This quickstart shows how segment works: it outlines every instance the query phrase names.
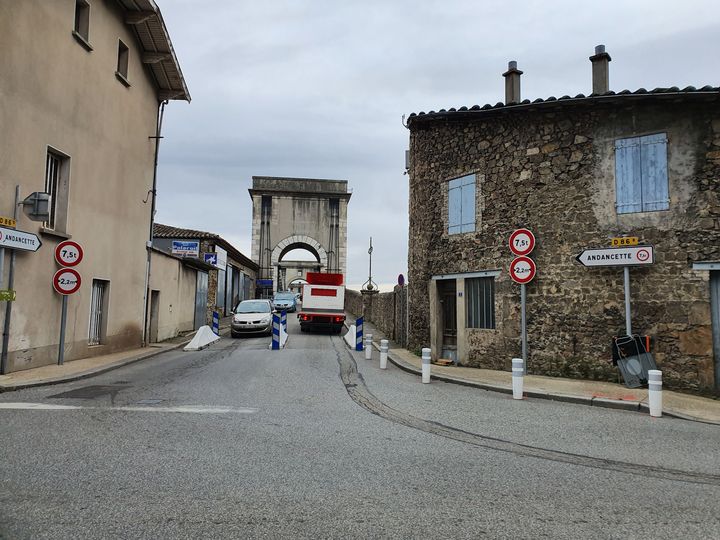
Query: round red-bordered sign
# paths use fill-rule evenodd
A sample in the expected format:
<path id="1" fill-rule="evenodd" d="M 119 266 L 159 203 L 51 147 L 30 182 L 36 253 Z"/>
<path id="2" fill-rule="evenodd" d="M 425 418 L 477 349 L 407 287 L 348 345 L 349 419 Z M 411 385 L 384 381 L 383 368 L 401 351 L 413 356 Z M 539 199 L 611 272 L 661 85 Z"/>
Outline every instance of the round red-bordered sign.
<path id="1" fill-rule="evenodd" d="M 536 266 L 533 260 L 524 256 L 514 258 L 510 265 L 510 276 L 516 283 L 523 284 L 530 282 L 536 276 Z"/>
<path id="2" fill-rule="evenodd" d="M 76 242 L 67 240 L 58 244 L 55 250 L 55 259 L 58 264 L 65 267 L 71 267 L 75 266 L 81 262 L 84 254 L 81 246 Z"/>
<path id="3" fill-rule="evenodd" d="M 52 282 L 54 290 L 62 295 L 70 295 L 78 291 L 81 285 L 81 276 L 77 271 L 71 268 L 61 268 L 54 274 Z"/>
<path id="4" fill-rule="evenodd" d="M 535 238 L 532 232 L 527 229 L 522 228 L 516 230 L 510 235 L 509 242 L 509 246 L 512 253 L 518 256 L 525 256 L 532 252 L 535 246 Z"/>

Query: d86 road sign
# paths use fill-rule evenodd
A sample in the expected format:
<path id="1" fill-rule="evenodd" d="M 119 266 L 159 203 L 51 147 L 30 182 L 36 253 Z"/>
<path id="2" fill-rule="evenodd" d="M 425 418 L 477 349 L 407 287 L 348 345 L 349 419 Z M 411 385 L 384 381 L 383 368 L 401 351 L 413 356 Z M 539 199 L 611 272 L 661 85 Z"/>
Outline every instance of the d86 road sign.
<path id="1" fill-rule="evenodd" d="M 523 284 L 530 282 L 535 277 L 536 271 L 536 266 L 533 260 L 527 257 L 521 256 L 515 258 L 510 265 L 510 276 L 516 283 Z"/>
<path id="2" fill-rule="evenodd" d="M 58 244 L 55 250 L 55 261 L 62 266 L 71 267 L 75 266 L 81 262 L 83 258 L 83 248 L 76 242 L 68 240 Z"/>
<path id="3" fill-rule="evenodd" d="M 55 291 L 62 295 L 70 295 L 78 291 L 81 285 L 81 276 L 77 271 L 71 268 L 61 268 L 54 274 L 52 283 Z"/>

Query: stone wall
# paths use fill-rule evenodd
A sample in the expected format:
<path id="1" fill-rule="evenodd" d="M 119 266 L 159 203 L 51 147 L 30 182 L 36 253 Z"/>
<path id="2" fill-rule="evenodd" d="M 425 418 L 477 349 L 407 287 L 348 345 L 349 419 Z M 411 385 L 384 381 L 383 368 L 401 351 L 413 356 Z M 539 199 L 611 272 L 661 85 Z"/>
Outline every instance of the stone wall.
<path id="1" fill-rule="evenodd" d="M 366 321 L 371 323 L 377 328 L 389 339 L 403 346 L 407 344 L 405 327 L 406 323 L 406 289 L 395 286 L 394 292 L 378 293 L 361 293 L 357 291 L 345 289 L 345 310 L 357 317 L 363 316 Z"/>
<path id="2" fill-rule="evenodd" d="M 617 369 L 608 364 L 612 336 L 625 334 L 623 278 L 622 268 L 585 268 L 574 261 L 575 255 L 590 247 L 609 247 L 610 237 L 628 234 L 656 247 L 656 265 L 630 269 L 633 332 L 653 335 L 655 360 L 663 371 L 667 388 L 710 392 L 714 381 L 708 272 L 692 270 L 692 262 L 720 260 L 720 107 L 717 102 L 657 104 L 647 100 L 625 105 L 560 106 L 556 108 L 504 110 L 469 117 L 461 115 L 411 123 L 409 282 L 410 286 L 410 349 L 425 346 L 430 340 L 430 279 L 434 275 L 501 269 L 496 282 L 495 312 L 498 326 L 493 330 L 468 330 L 469 354 L 467 365 L 502 369 L 519 351 L 519 287 L 510 280 L 506 269 L 513 258 L 507 246 L 509 234 L 519 226 L 532 229 L 538 241 L 533 256 L 538 268 L 538 277 L 527 286 L 528 300 L 529 371 L 533 373 L 617 381 Z M 615 213 L 614 143 L 615 139 L 660 132 L 667 133 L 670 210 L 631 214 Z M 471 173 L 477 173 L 476 232 L 453 235 L 447 234 L 448 180 Z"/>

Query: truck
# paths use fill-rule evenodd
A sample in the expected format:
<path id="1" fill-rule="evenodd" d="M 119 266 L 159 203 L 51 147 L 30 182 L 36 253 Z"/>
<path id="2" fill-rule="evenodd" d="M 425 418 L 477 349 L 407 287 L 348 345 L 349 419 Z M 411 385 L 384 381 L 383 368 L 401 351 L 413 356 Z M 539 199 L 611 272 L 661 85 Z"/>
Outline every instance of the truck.
<path id="1" fill-rule="evenodd" d="M 345 291 L 343 274 L 336 273 L 308 272 L 306 277 L 307 283 L 303 287 L 301 311 L 297 313 L 302 333 L 312 329 L 331 331 L 337 334 L 341 331 L 345 321 L 344 302 Z"/>

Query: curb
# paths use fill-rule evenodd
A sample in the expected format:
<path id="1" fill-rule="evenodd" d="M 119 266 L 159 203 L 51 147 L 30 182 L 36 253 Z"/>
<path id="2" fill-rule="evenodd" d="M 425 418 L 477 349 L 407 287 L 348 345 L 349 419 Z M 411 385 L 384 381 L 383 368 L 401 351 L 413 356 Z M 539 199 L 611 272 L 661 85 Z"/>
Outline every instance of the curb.
<path id="1" fill-rule="evenodd" d="M 160 349 L 133 357 L 115 362 L 115 363 L 66 376 L 62 376 L 44 380 L 18 384 L 13 386 L 0 386 L 0 393 L 10 392 L 30 388 L 42 386 L 48 386 L 93 377 L 130 364 L 156 356 L 160 354 L 181 348 L 188 344 L 192 340 L 186 340 L 174 346 Z"/>
<path id="2" fill-rule="evenodd" d="M 529 398 L 544 399 L 554 401 L 635 412 L 641 412 L 649 414 L 649 408 L 647 404 L 635 401 L 615 400 L 607 398 L 597 398 L 567 394 L 556 394 L 534 390 L 526 390 L 523 395 Z M 482 389 L 507 394 L 512 394 L 512 388 L 484 383 L 480 383 L 448 376 L 431 374 L 431 378 L 443 382 Z M 662 415 L 683 420 L 703 423 L 711 425 L 720 425 L 719 423 L 668 410 L 663 410 Z M 388 358 L 392 364 L 402 370 L 415 375 L 421 375 L 421 371 L 399 359 L 394 357 L 392 351 L 388 351 Z M 379 351 L 379 347 L 373 342 L 373 346 Z"/>

